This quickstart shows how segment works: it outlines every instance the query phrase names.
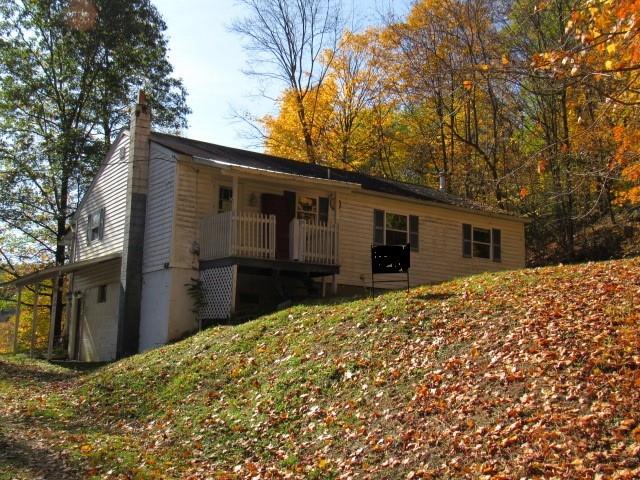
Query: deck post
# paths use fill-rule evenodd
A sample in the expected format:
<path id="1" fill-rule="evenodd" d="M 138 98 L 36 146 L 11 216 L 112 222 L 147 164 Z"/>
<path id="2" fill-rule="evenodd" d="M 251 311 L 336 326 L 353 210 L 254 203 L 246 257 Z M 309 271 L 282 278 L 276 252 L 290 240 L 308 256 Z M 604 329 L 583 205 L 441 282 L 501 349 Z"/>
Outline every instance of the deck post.
<path id="1" fill-rule="evenodd" d="M 30 357 L 33 358 L 34 354 L 36 339 L 36 326 L 37 318 L 39 303 L 39 299 L 40 283 L 38 283 L 35 288 L 34 297 L 31 326 L 30 352 Z"/>
<path id="2" fill-rule="evenodd" d="M 71 320 L 69 324 L 69 337 L 68 356 L 70 360 L 80 360 L 79 356 L 81 340 L 80 336 L 81 332 L 81 324 L 82 320 L 81 316 L 82 300 L 82 293 L 78 292 L 74 293 L 72 291 L 71 304 Z"/>
<path id="3" fill-rule="evenodd" d="M 326 296 L 326 277 L 322 275 L 321 280 L 322 298 L 325 298 Z"/>
<path id="4" fill-rule="evenodd" d="M 230 311 L 230 316 L 234 315 L 236 310 L 236 299 L 237 285 L 238 269 L 238 265 L 235 263 L 232 267 L 232 283 L 231 288 Z"/>
<path id="5" fill-rule="evenodd" d="M 19 335 L 19 326 L 21 311 L 22 286 L 19 285 L 17 295 L 17 303 L 15 321 L 14 331 L 13 346 L 13 353 L 16 354 L 18 353 Z"/>
<path id="6" fill-rule="evenodd" d="M 58 299 L 58 288 L 56 288 L 59 280 L 60 274 L 56 274 L 52 280 L 52 287 L 53 293 L 51 303 L 51 310 L 49 332 L 48 337 L 48 341 L 47 360 L 51 360 L 53 354 L 55 326 L 55 319 L 57 315 Z"/>
<path id="7" fill-rule="evenodd" d="M 235 213 L 239 212 L 238 211 L 239 199 L 239 187 L 238 176 L 233 174 L 232 179 L 232 211 Z"/>
<path id="8" fill-rule="evenodd" d="M 331 291 L 332 289 L 332 295 L 336 295 L 338 291 L 338 288 L 337 277 L 335 273 L 332 276 L 332 286 Z"/>
<path id="9" fill-rule="evenodd" d="M 232 175 L 232 206 L 230 214 L 230 219 L 231 241 L 229 247 L 229 255 L 233 256 L 238 254 L 237 245 L 239 241 L 238 234 L 238 225 L 237 221 L 239 200 L 239 184 L 237 175 Z"/>
<path id="10" fill-rule="evenodd" d="M 72 358 L 70 355 L 71 343 L 72 321 L 74 317 L 72 316 L 73 304 L 73 275 L 69 280 L 68 286 L 68 290 L 66 294 L 65 312 L 67 329 L 67 335 L 66 333 L 67 343 L 66 347 L 67 352 L 67 356 L 70 360 Z"/>

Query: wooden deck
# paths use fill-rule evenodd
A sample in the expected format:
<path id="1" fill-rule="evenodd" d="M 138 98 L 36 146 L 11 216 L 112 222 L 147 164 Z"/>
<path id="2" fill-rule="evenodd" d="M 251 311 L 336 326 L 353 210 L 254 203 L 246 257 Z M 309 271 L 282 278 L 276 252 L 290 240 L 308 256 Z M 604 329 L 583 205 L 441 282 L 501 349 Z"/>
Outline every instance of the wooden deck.
<path id="1" fill-rule="evenodd" d="M 276 216 L 252 212 L 229 211 L 204 218 L 200 223 L 200 262 L 206 262 L 231 258 L 238 259 L 242 258 L 270 262 L 278 261 L 282 266 L 290 264 L 289 269 L 300 271 L 296 264 L 318 266 L 328 266 L 335 267 L 339 265 L 339 252 L 338 225 L 323 223 L 309 223 L 304 220 L 295 218 L 288 224 L 288 253 L 285 248 L 284 255 L 277 249 L 276 228 Z M 288 254 L 288 258 L 278 258 Z"/>
<path id="2" fill-rule="evenodd" d="M 312 277 L 319 277 L 340 274 L 340 265 L 335 265 L 317 264 L 297 261 L 276 259 L 264 259 L 233 256 L 209 260 L 200 260 L 200 270 L 218 267 L 237 265 L 240 267 L 254 269 L 307 274 Z"/>

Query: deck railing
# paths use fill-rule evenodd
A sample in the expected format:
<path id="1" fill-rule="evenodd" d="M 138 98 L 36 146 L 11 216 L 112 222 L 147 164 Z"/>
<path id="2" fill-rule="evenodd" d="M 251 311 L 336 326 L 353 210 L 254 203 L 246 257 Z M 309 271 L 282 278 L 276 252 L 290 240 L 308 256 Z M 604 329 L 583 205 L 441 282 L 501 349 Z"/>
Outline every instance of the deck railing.
<path id="1" fill-rule="evenodd" d="M 276 219 L 274 215 L 268 215 L 250 212 L 234 212 L 230 211 L 204 218 L 201 222 L 200 229 L 200 260 L 207 260 L 235 256 L 275 259 L 276 241 Z"/>
<path id="2" fill-rule="evenodd" d="M 276 216 L 250 212 L 234 212 L 230 211 L 204 218 L 200 225 L 200 260 L 211 260 L 233 256 L 268 259 L 276 259 Z M 293 219 L 289 225 L 290 260 L 325 265 L 338 265 L 338 228 L 337 224 L 309 223 L 301 219 Z"/>
<path id="3" fill-rule="evenodd" d="M 289 231 L 290 233 L 290 255 L 291 259 L 303 262 L 310 263 L 332 265 L 338 265 L 338 226 L 335 224 L 317 223 L 309 223 L 302 219 L 293 219 L 290 223 Z"/>

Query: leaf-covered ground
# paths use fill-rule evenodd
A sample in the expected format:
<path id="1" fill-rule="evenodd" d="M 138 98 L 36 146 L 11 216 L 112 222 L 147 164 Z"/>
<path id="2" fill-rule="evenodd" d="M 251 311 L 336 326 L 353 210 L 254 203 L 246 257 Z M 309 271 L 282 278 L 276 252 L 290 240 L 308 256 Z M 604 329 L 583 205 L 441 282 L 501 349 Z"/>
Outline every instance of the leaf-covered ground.
<path id="1" fill-rule="evenodd" d="M 325 305 L 301 305 L 239 326 L 215 328 L 179 343 L 139 355 L 89 373 L 80 373 L 19 357 L 0 357 L 0 479 L 9 478 L 470 478 L 502 479 L 513 478 L 640 478 L 640 259 L 483 275 L 379 297 Z"/>

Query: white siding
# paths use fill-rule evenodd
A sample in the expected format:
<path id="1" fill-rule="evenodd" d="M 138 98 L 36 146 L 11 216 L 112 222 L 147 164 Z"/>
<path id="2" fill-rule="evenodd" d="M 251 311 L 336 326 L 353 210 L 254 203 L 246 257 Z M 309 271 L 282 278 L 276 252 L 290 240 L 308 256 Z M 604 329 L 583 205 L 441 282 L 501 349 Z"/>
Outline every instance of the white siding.
<path id="1" fill-rule="evenodd" d="M 174 217 L 176 166 L 175 154 L 169 150 L 152 142 L 150 151 L 149 184 L 146 213 L 143 261 L 143 273 L 154 271 L 164 268 L 165 263 L 170 262 L 171 246 Z"/>
<path id="2" fill-rule="evenodd" d="M 341 284 L 370 287 L 371 281 L 370 246 L 373 240 L 373 209 L 379 209 L 393 213 L 408 215 L 415 215 L 419 217 L 419 251 L 411 253 L 411 265 L 410 276 L 412 285 L 442 281 L 479 272 L 523 268 L 525 259 L 524 244 L 524 227 L 521 221 L 492 217 L 479 213 L 451 209 L 383 197 L 363 192 L 340 196 L 339 222 L 340 226 L 340 250 L 341 272 L 338 279 Z M 462 258 L 462 223 L 469 223 L 474 226 L 486 228 L 499 228 L 502 232 L 502 262 L 497 262 L 479 258 Z M 375 278 L 381 281 L 386 277 L 381 275 Z"/>
<path id="3" fill-rule="evenodd" d="M 478 212 L 442 207 L 413 200 L 378 195 L 374 192 L 357 191 L 350 193 L 338 192 L 338 212 L 329 211 L 330 218 L 337 215 L 340 232 L 340 253 L 341 273 L 338 279 L 340 284 L 369 287 L 371 283 L 370 247 L 373 240 L 373 209 L 380 209 L 393 213 L 419 216 L 420 247 L 418 252 L 412 252 L 411 281 L 413 285 L 436 282 L 481 272 L 522 268 L 525 260 L 524 225 L 518 218 L 494 217 Z M 199 219 L 217 212 L 218 190 L 220 185 L 231 186 L 233 180 L 225 172 L 179 161 L 176 198 L 175 231 L 173 239 L 172 266 L 187 268 L 196 268 L 196 257 L 190 251 L 192 242 L 198 238 Z M 328 187 L 298 184 L 292 178 L 280 181 L 239 178 L 239 209 L 246 211 L 260 211 L 260 194 L 266 192 L 280 194 L 285 190 L 295 191 L 299 195 L 326 196 L 334 192 Z M 462 257 L 462 223 L 469 223 L 477 227 L 502 229 L 502 261 L 497 263 L 487 259 Z M 249 200 L 253 194 L 257 202 L 252 206 Z"/>
<path id="4" fill-rule="evenodd" d="M 149 272 L 143 275 L 143 281 L 141 307 L 141 315 L 139 349 L 143 351 L 165 344 L 168 340 L 168 328 L 170 312 L 170 300 L 171 270 L 164 269 L 153 272 Z"/>
<path id="5" fill-rule="evenodd" d="M 118 317 L 118 308 L 120 292 L 120 260 L 115 260 L 107 263 L 90 267 L 74 274 L 74 290 L 82 292 L 82 303 L 79 330 L 80 336 L 79 343 L 79 360 L 84 361 L 107 361 L 114 360 L 116 356 Z M 98 303 L 98 290 L 101 285 L 105 285 L 107 289 L 105 303 Z"/>
<path id="6" fill-rule="evenodd" d="M 178 166 L 174 152 L 152 142 L 150 153 L 149 188 L 145 226 L 145 244 L 143 258 L 143 286 L 141 308 L 140 349 L 145 350 L 159 346 L 197 328 L 192 299 L 188 294 L 186 284 L 199 277 L 197 257 L 191 252 L 193 242 L 197 239 L 198 217 L 198 210 L 204 207 L 204 203 L 198 203 L 199 194 L 209 195 L 211 191 L 211 180 L 207 173 L 199 176 L 199 169 L 183 163 Z M 178 180 L 178 170 L 181 174 Z"/>
<path id="7" fill-rule="evenodd" d="M 80 261 L 122 251 L 123 247 L 126 203 L 127 169 L 129 138 L 128 133 L 124 132 L 119 136 L 119 141 L 112 149 L 108 158 L 106 158 L 82 204 L 75 216 L 77 220 L 77 242 L 75 248 L 74 261 Z M 88 215 L 101 209 L 105 207 L 105 215 L 104 234 L 102 239 L 88 244 L 86 231 Z M 121 148 L 124 148 L 124 160 L 121 160 Z"/>
<path id="8" fill-rule="evenodd" d="M 165 344 L 169 341 L 181 338 L 186 334 L 195 331 L 198 327 L 192 299 L 188 292 L 188 283 L 200 276 L 197 270 L 177 268 L 170 268 L 147 273 L 143 277 L 143 289 L 141 306 L 140 351 L 144 351 Z"/>
<path id="9" fill-rule="evenodd" d="M 193 242 L 198 240 L 199 222 L 204 216 L 212 214 L 214 210 L 213 193 L 213 178 L 211 169 L 201 167 L 182 162 L 178 162 L 177 175 L 176 207 L 174 227 L 173 245 L 171 267 L 198 269 L 198 257 L 192 253 Z"/>
<path id="10" fill-rule="evenodd" d="M 170 315 L 171 271 L 164 266 L 170 263 L 173 232 L 174 228 L 176 167 L 175 153 L 151 141 L 150 150 L 149 177 L 149 187 L 147 200 L 142 273 L 143 279 L 141 302 L 140 334 L 139 349 L 143 351 L 165 344 L 168 340 L 168 327 Z"/>
<path id="11" fill-rule="evenodd" d="M 199 271 L 190 269 L 174 268 L 171 271 L 171 286 L 170 315 L 168 329 L 168 340 L 170 341 L 182 338 L 186 333 L 190 333 L 196 331 L 198 326 L 196 315 L 194 311 L 194 301 L 188 292 L 188 285 L 194 280 L 199 279 Z"/>

